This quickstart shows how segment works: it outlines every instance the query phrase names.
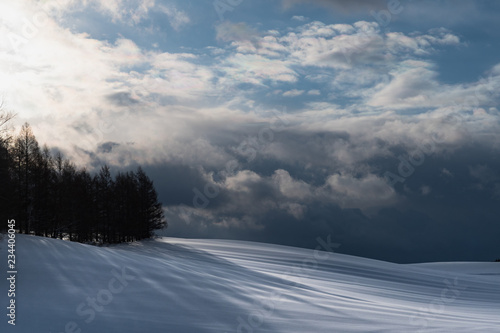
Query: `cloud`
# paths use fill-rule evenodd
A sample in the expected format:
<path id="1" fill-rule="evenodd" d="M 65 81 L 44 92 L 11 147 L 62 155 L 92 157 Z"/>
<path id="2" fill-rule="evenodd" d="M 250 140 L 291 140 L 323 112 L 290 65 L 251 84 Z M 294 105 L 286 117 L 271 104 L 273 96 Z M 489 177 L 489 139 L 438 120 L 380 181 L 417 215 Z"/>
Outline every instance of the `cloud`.
<path id="1" fill-rule="evenodd" d="M 42 5 L 45 8 L 49 9 L 51 14 L 55 14 L 58 18 L 62 18 L 69 13 L 82 12 L 87 8 L 91 8 L 106 16 L 110 17 L 115 22 L 119 22 L 131 25 L 136 25 L 148 17 L 149 12 L 155 7 L 155 0 L 86 0 L 84 1 L 68 0 L 49 1 Z"/>
<path id="2" fill-rule="evenodd" d="M 296 97 L 302 95 L 304 92 L 304 90 L 301 90 L 294 89 L 287 91 L 283 93 L 283 96 L 286 97 Z"/>
<path id="3" fill-rule="evenodd" d="M 226 74 L 224 79 L 234 83 L 231 84 L 246 83 L 250 83 L 256 85 L 264 85 L 268 82 L 288 82 L 292 83 L 297 81 L 298 74 L 292 69 L 290 67 L 286 61 L 274 59 L 270 59 L 261 55 L 237 53 L 228 57 L 220 67 Z"/>
<path id="4" fill-rule="evenodd" d="M 321 95 L 321 94 L 320 90 L 314 89 L 312 90 L 310 90 L 306 93 L 309 95 L 313 96 L 317 96 Z"/>
<path id="5" fill-rule="evenodd" d="M 239 192 L 250 192 L 252 185 L 261 182 L 262 178 L 254 172 L 249 170 L 242 170 L 233 176 L 229 176 L 226 180 L 226 186 L 228 190 Z"/>
<path id="6" fill-rule="evenodd" d="M 118 92 L 107 96 L 107 99 L 114 104 L 118 106 L 131 106 L 138 103 L 138 100 L 132 97 L 130 93 L 126 92 Z"/>
<path id="7" fill-rule="evenodd" d="M 496 172 L 492 170 L 486 165 L 476 165 L 469 168 L 471 176 L 478 179 L 479 180 L 483 183 L 487 184 L 488 183 L 492 183 L 497 181 L 500 180 L 499 176 Z"/>
<path id="8" fill-rule="evenodd" d="M 439 154 L 429 155 L 424 162 L 400 187 L 390 187 L 382 176 L 384 170 L 397 169 L 398 158 L 374 161 L 369 164 L 380 173 L 336 173 L 327 176 L 323 182 L 313 185 L 306 172 L 301 171 L 302 167 L 290 164 L 274 171 L 270 176 L 264 176 L 262 171 L 243 170 L 219 184 L 220 196 L 209 200 L 207 209 L 201 210 L 186 206 L 167 208 L 167 214 L 172 219 L 169 234 L 199 237 L 236 238 L 310 247 L 314 247 L 314 241 L 318 236 L 330 234 L 335 241 L 340 242 L 347 253 L 399 262 L 410 262 L 430 260 L 450 260 L 454 258 L 488 258 L 498 242 L 495 237 L 483 232 L 484 228 L 491 230 L 498 209 L 496 193 L 498 186 L 475 188 L 471 194 L 470 188 L 477 180 L 462 163 L 474 150 L 476 158 L 483 158 L 489 149 L 474 145 L 470 145 L 450 154 Z M 444 168 L 461 178 L 461 183 L 451 182 L 439 172 Z M 469 249 L 480 236 L 482 245 L 472 256 Z M 467 203 L 472 199 L 478 210 L 469 210 Z M 187 215 L 189 223 L 179 218 L 181 212 Z M 313 165 L 315 175 L 323 166 Z M 452 248 L 457 241 L 466 247 Z M 494 166 L 490 164 L 487 168 L 494 170 Z M 433 183 L 432 187 L 422 184 Z"/>
<path id="9" fill-rule="evenodd" d="M 299 35 L 290 34 L 282 39 L 290 44 L 293 56 L 300 59 L 303 64 L 337 68 L 350 68 L 364 64 L 377 65 L 387 65 L 396 61 L 402 53 L 420 55 L 427 54 L 432 51 L 432 47 L 436 45 L 459 45 L 458 37 L 446 31 L 438 30 L 431 31 L 427 34 L 423 34 L 412 36 L 405 35 L 401 33 L 381 33 L 378 23 L 360 21 L 351 25 L 326 25 L 320 22 L 312 22 L 301 27 Z"/>
<path id="10" fill-rule="evenodd" d="M 497 88 L 500 87 L 500 76 L 491 71 L 487 78 L 484 77 L 475 82 L 467 84 L 449 85 L 443 85 L 437 80 L 438 74 L 431 63 L 423 61 L 409 60 L 398 63 L 398 68 L 390 73 L 391 77 L 390 82 L 381 84 L 378 89 L 367 102 L 368 105 L 392 109 L 398 109 L 438 107 L 446 107 L 455 106 L 456 108 L 475 109 L 482 106 L 485 107 L 495 105 L 498 98 Z M 482 115 L 488 114 L 486 111 Z"/>
<path id="11" fill-rule="evenodd" d="M 340 10 L 345 13 L 354 12 L 365 11 L 372 10 L 381 9 L 387 6 L 386 1 L 380 0 L 357 0 L 353 1 L 345 0 L 283 0 L 283 5 L 286 9 L 294 6 L 298 4 L 313 4 L 329 8 L 336 10 Z"/>
<path id="12" fill-rule="evenodd" d="M 290 175 L 288 171 L 281 169 L 277 169 L 274 173 L 272 177 L 273 181 L 277 186 L 281 194 L 286 197 L 305 201 L 307 199 L 312 195 L 312 189 L 310 185 L 303 181 L 298 180 L 294 180 Z"/>
<path id="13" fill-rule="evenodd" d="M 224 60 L 216 66 L 217 70 L 227 74 L 220 80 L 227 85 L 232 85 L 232 81 L 244 82 L 264 87 L 270 82 L 295 82 L 307 66 L 322 74 L 315 75 L 308 69 L 308 79 L 314 80 L 320 76 L 330 81 L 333 89 L 340 89 L 343 96 L 359 98 L 379 93 L 382 79 L 387 81 L 390 72 L 395 72 L 402 62 L 426 63 L 417 57 L 426 57 L 435 52 L 436 47 L 451 47 L 460 45 L 459 38 L 446 29 L 432 29 L 427 34 L 417 33 L 410 34 L 382 32 L 378 23 L 361 21 L 350 24 L 335 24 L 327 25 L 317 20 L 295 28 L 290 32 L 284 34 L 274 30 L 259 32 L 244 23 L 223 22 L 216 27 L 216 39 L 229 45 L 225 46 L 226 56 L 220 58 Z M 382 102 L 374 101 L 374 106 Z"/>
<path id="14" fill-rule="evenodd" d="M 121 144 L 114 142 L 106 142 L 99 145 L 97 151 L 103 153 L 110 153 L 113 149 L 114 148 L 119 146 Z"/>
<path id="15" fill-rule="evenodd" d="M 257 40 L 259 36 L 258 32 L 250 27 L 245 23 L 234 23 L 227 21 L 221 23 L 216 26 L 216 36 L 217 40 L 227 42 L 231 42 L 235 41 L 244 42 L 248 41 L 252 42 Z"/>
<path id="16" fill-rule="evenodd" d="M 151 40 L 131 34 L 108 37 L 104 32 L 80 33 L 63 25 L 74 13 L 98 11 L 119 26 L 148 26 L 152 17 L 161 13 L 161 8 L 151 2 L 89 2 L 57 1 L 62 4 L 30 38 L 23 38 L 15 49 L 9 39 L 9 31 L 23 37 L 22 17 L 32 17 L 38 9 L 26 1 L 18 5 L 3 5 L 0 63 L 0 88 L 9 107 L 19 114 L 17 122 L 30 121 L 40 142 L 49 144 L 91 170 L 107 162 L 116 170 L 143 165 L 153 177 L 171 224 L 167 235 L 193 237 L 226 237 L 311 247 L 318 236 L 332 234 L 349 253 L 405 262 L 424 258 L 465 259 L 471 247 L 484 258 L 496 248 L 494 234 L 498 209 L 500 167 L 493 157 L 500 149 L 498 114 L 500 65 L 491 65 L 481 78 L 467 81 L 442 81 L 443 72 L 435 56 L 444 49 L 458 51 L 467 46 L 458 33 L 441 28 L 417 32 L 385 31 L 378 23 L 362 21 L 337 24 L 296 20 L 290 27 L 278 24 L 265 28 L 256 22 L 216 24 L 212 39 L 185 39 L 166 50 L 161 42 L 151 49 Z M 186 7 L 166 7 L 172 27 L 179 30 L 179 40 L 189 35 L 187 24 L 213 29 L 185 13 Z M 325 2 L 321 4 L 350 11 L 371 9 L 376 5 L 363 2 Z M 402 161 L 413 161 L 411 173 L 400 175 Z M 386 176 L 388 172 L 401 178 L 393 184 Z M 143 4 L 135 10 L 128 5 Z"/>
<path id="17" fill-rule="evenodd" d="M 185 26 L 189 24 L 191 21 L 188 15 L 183 11 L 178 9 L 171 5 L 169 6 L 159 5 L 158 10 L 165 14 L 168 17 L 170 24 L 174 30 L 179 31 Z"/>
<path id="18" fill-rule="evenodd" d="M 260 55 L 269 59 L 269 61 L 286 60 L 292 65 L 309 66 L 337 69 L 350 69 L 362 66 L 373 66 L 388 67 L 410 56 L 424 56 L 434 52 L 434 47 L 441 46 L 455 46 L 460 44 L 459 38 L 448 31 L 443 29 L 435 29 L 426 34 L 415 34 L 411 36 L 400 33 L 382 33 L 378 23 L 361 21 L 351 24 L 337 24 L 327 25 L 321 22 L 315 21 L 296 28 L 296 30 L 285 35 L 260 35 L 244 24 L 223 23 L 217 27 L 217 38 L 222 41 L 229 42 L 239 53 Z"/>
<path id="19" fill-rule="evenodd" d="M 357 178 L 352 175 L 346 174 L 336 174 L 329 177 L 326 182 L 328 190 L 330 190 L 332 195 L 342 208 L 355 208 L 364 209 L 376 207 L 390 206 L 396 203 L 398 198 L 395 190 L 389 185 L 385 179 L 370 174 L 363 177 Z"/>
<path id="20" fill-rule="evenodd" d="M 421 190 L 421 194 L 424 195 L 428 195 L 432 190 L 430 186 L 424 185 L 419 189 Z"/>
<path id="21" fill-rule="evenodd" d="M 435 93 L 438 86 L 436 79 L 437 73 L 430 69 L 428 63 L 410 61 L 401 65 L 403 69 L 398 72 L 392 73 L 393 79 L 383 88 L 374 94 L 368 104 L 375 106 L 382 106 L 396 108 L 429 106 L 430 95 Z"/>

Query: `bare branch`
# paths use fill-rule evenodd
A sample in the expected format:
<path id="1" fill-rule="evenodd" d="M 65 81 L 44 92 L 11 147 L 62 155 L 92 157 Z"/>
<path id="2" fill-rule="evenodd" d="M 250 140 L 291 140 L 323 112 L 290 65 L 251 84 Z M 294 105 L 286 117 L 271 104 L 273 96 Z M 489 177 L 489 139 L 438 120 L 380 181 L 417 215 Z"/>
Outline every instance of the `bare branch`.
<path id="1" fill-rule="evenodd" d="M 8 132 L 9 128 L 7 125 L 15 116 L 15 114 L 11 112 L 4 109 L 4 105 L 3 101 L 4 100 L 0 101 L 0 140 L 7 140 L 8 138 L 9 137 L 5 137 L 5 133 Z"/>

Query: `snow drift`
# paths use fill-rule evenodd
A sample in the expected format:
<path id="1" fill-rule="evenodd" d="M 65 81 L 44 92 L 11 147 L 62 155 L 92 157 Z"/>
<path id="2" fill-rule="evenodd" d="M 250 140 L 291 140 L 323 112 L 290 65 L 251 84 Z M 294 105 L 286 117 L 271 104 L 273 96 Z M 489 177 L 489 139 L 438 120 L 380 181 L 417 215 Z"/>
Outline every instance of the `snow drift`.
<path id="1" fill-rule="evenodd" d="M 110 247 L 96 247 L 57 240 L 17 234 L 16 254 L 18 271 L 16 297 L 17 310 L 16 327 L 9 325 L 4 314 L 0 332 L 90 332 L 94 333 L 125 332 L 223 333 L 228 332 L 437 332 L 500 332 L 500 263 L 442 263 L 402 265 L 327 252 L 248 242 L 219 240 L 193 240 L 166 238 Z M 6 313 L 8 282 L 4 277 L 0 285 L 0 304 Z M 5 237 L 1 243 L 2 269 L 6 273 L 7 245 Z M 323 249 L 328 249 L 328 241 L 324 240 Z"/>

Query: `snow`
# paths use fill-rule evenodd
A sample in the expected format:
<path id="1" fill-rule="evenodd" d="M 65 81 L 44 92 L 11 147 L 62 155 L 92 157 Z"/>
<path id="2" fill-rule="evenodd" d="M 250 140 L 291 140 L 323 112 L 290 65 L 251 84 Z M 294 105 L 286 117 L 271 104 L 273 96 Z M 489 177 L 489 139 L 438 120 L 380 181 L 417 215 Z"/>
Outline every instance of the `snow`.
<path id="1" fill-rule="evenodd" d="M 221 240 L 201 240 L 165 238 L 109 247 L 96 247 L 64 241 L 17 234 L 16 250 L 18 271 L 16 291 L 17 316 L 15 327 L 8 325 L 6 315 L 2 315 L 1 332 L 104 332 L 172 332 L 176 333 L 235 332 L 453 332 L 500 332 L 500 263 L 437 263 L 402 265 L 334 253 L 258 243 Z M 6 310 L 8 285 L 5 278 L 0 283 L 0 305 Z M 2 270 L 6 273 L 7 245 L 5 237 L 1 242 Z"/>

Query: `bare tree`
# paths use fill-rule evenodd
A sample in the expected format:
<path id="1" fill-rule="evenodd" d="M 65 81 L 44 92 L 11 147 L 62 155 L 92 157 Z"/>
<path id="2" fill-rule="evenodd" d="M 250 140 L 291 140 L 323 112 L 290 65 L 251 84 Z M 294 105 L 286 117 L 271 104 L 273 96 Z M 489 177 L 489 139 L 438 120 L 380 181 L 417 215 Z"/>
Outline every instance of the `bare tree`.
<path id="1" fill-rule="evenodd" d="M 9 141 L 11 137 L 7 134 L 9 130 L 8 124 L 15 116 L 15 114 L 9 111 L 5 110 L 3 101 L 0 101 L 0 141 L 1 143 L 5 143 Z"/>
<path id="2" fill-rule="evenodd" d="M 10 164 L 9 147 L 12 137 L 8 135 L 9 131 L 8 122 L 14 117 L 13 113 L 5 111 L 3 103 L 0 100 L 0 217 L 2 221 L 12 217 L 10 215 L 11 205 L 11 183 L 9 173 Z M 0 226 L 0 231 L 7 227 L 2 223 Z"/>

